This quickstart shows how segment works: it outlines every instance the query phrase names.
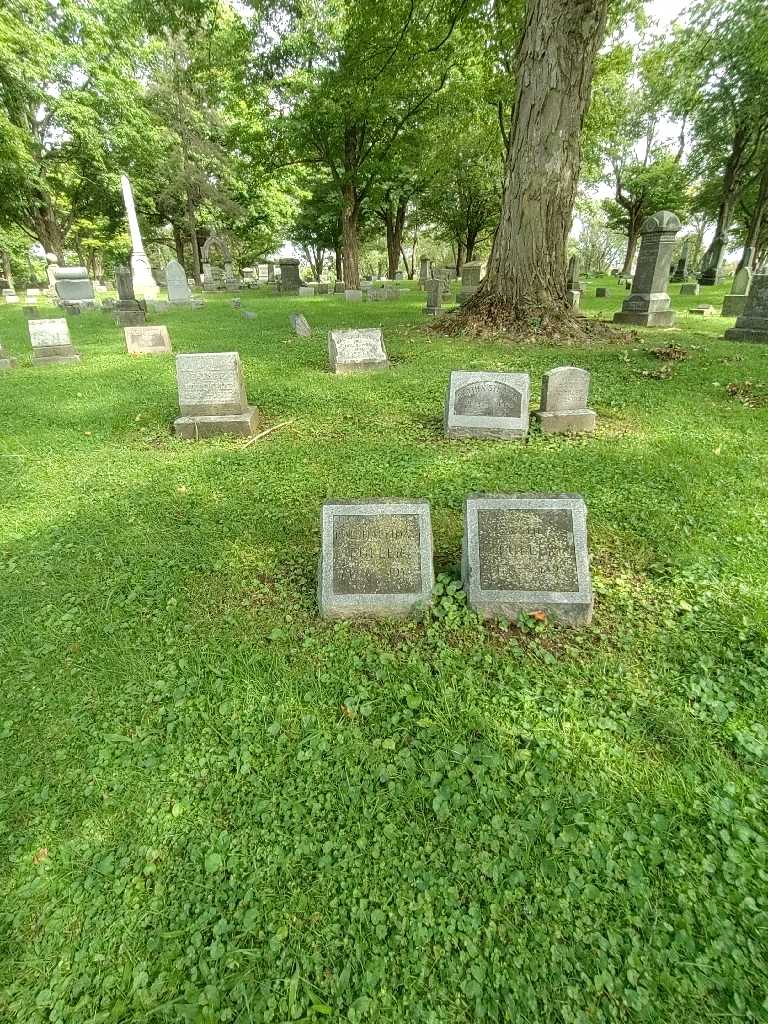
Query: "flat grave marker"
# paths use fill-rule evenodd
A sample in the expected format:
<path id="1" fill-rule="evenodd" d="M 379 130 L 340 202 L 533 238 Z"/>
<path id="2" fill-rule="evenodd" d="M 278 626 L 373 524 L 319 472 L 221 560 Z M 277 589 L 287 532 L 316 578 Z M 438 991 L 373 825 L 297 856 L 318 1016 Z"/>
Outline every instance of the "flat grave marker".
<path id="1" fill-rule="evenodd" d="M 339 329 L 330 331 L 328 343 L 330 364 L 332 372 L 339 374 L 388 368 L 389 364 L 383 341 L 383 334 L 381 328 L 365 328 L 361 329 Z"/>
<path id="2" fill-rule="evenodd" d="M 479 371 L 452 371 L 446 396 L 444 416 L 444 432 L 448 438 L 482 438 L 516 440 L 525 438 L 528 432 L 529 418 L 530 379 L 529 374 Z"/>

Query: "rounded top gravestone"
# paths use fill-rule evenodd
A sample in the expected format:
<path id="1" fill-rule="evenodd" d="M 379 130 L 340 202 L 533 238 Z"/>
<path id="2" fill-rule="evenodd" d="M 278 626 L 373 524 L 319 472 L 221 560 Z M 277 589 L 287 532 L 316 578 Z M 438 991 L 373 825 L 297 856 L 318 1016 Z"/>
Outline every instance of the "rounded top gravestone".
<path id="1" fill-rule="evenodd" d="M 677 233 L 681 227 L 681 222 L 675 213 L 671 211 L 663 210 L 646 218 L 641 227 L 641 234 L 648 234 L 666 232 L 672 232 Z"/>

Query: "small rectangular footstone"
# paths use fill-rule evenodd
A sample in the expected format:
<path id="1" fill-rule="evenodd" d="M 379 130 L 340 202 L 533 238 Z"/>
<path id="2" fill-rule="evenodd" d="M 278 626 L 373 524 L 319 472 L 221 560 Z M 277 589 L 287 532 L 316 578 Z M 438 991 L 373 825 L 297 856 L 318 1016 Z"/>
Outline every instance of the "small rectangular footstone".
<path id="1" fill-rule="evenodd" d="M 175 433 L 181 437 L 195 439 L 227 434 L 246 436 L 253 434 L 258 418 L 258 410 L 248 405 L 240 358 L 237 352 L 182 354 L 177 356 L 176 363 L 180 416 L 174 422 Z"/>
<path id="2" fill-rule="evenodd" d="M 533 494 L 500 495 L 472 494 L 465 500 L 462 575 L 470 606 L 484 618 L 503 618 L 514 622 L 520 613 L 542 612 L 568 625 L 586 625 L 592 620 L 593 600 L 587 545 L 586 505 L 578 494 Z"/>
<path id="3" fill-rule="evenodd" d="M 405 501 L 393 499 L 371 499 L 366 501 L 328 501 L 322 506 L 321 547 L 318 575 L 318 602 L 321 616 L 326 618 L 387 617 L 403 618 L 420 615 L 431 601 L 434 578 L 430 506 L 427 501 Z"/>
<path id="4" fill-rule="evenodd" d="M 123 328 L 127 351 L 132 355 L 153 354 L 166 354 L 172 352 L 170 337 L 167 327 L 162 325 L 154 325 L 150 326 L 130 326 Z"/>
<path id="5" fill-rule="evenodd" d="M 383 341 L 383 334 L 381 328 L 366 328 L 364 329 L 339 329 L 330 331 L 328 345 L 331 370 L 338 374 L 387 368 L 389 364 Z"/>
<path id="6" fill-rule="evenodd" d="M 448 438 L 482 438 L 519 440 L 527 436 L 529 424 L 530 379 L 528 374 L 478 371 L 452 371 L 446 397 L 444 417 L 444 432 Z"/>

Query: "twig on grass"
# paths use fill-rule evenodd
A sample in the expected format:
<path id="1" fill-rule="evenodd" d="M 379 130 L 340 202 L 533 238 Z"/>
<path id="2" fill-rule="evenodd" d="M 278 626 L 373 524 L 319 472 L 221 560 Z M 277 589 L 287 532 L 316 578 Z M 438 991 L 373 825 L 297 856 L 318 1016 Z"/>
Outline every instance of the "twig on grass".
<path id="1" fill-rule="evenodd" d="M 269 434 L 283 427 L 290 425 L 295 422 L 295 418 L 290 420 L 280 423 L 269 428 L 250 438 L 243 446 L 243 448 L 248 446 Z"/>

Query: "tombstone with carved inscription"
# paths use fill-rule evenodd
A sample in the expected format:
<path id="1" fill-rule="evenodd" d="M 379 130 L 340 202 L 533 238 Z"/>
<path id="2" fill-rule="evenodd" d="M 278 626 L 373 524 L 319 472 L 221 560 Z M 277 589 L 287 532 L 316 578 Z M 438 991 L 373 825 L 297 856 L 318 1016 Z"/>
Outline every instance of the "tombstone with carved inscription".
<path id="1" fill-rule="evenodd" d="M 81 363 L 81 357 L 72 344 L 68 324 L 65 318 L 52 318 L 50 319 L 32 319 L 28 321 L 28 327 L 32 349 L 32 361 L 34 366 L 41 366 L 65 363 Z"/>
<path id="2" fill-rule="evenodd" d="M 167 354 L 171 352 L 171 343 L 168 328 L 162 325 L 128 326 L 124 328 L 124 334 L 127 351 L 132 355 L 150 355 Z"/>
<path id="3" fill-rule="evenodd" d="M 444 425 L 445 435 L 450 438 L 486 438 L 508 440 L 519 440 L 527 437 L 529 422 L 529 411 L 530 379 L 528 374 L 478 371 L 452 371 L 447 392 L 444 415 Z"/>
<path id="4" fill-rule="evenodd" d="M 589 371 L 573 366 L 556 367 L 542 377 L 540 409 L 534 414 L 540 425 L 543 434 L 564 433 L 585 433 L 594 431 L 597 416 L 594 411 L 587 408 L 590 383 Z"/>
<path id="5" fill-rule="evenodd" d="M 578 494 L 533 494 L 500 495 L 472 494 L 465 501 L 462 561 L 462 577 L 470 606 L 484 618 L 502 618 L 515 621 L 521 613 L 541 612 L 568 625 L 586 625 L 592 620 L 593 598 L 587 544 L 586 505 Z"/>
<path id="6" fill-rule="evenodd" d="M 240 357 L 237 352 L 181 354 L 176 357 L 176 366 L 180 413 L 174 424 L 175 433 L 180 437 L 196 439 L 226 434 L 248 436 L 253 433 L 258 417 L 257 409 L 248 405 Z"/>
<path id="7" fill-rule="evenodd" d="M 318 602 L 321 615 L 327 618 L 374 617 L 378 618 L 419 616 L 430 603 L 434 580 L 430 505 L 425 501 L 406 501 L 390 499 L 371 499 L 367 501 L 329 501 L 323 504 L 321 527 L 322 534 L 318 578 Z"/>
<path id="8" fill-rule="evenodd" d="M 382 330 L 378 328 L 367 328 L 365 329 L 342 329 L 332 330 L 329 334 L 329 357 L 331 369 L 334 373 L 339 374 L 387 368 L 389 364 L 384 346 Z"/>
<path id="9" fill-rule="evenodd" d="M 653 327 L 668 327 L 674 323 L 674 313 L 671 308 L 670 298 L 667 292 L 671 255 L 675 242 L 675 237 L 681 226 L 679 218 L 671 211 L 661 211 L 643 221 L 641 229 L 641 245 L 630 296 L 623 303 L 622 310 L 614 314 L 613 321 L 619 324 Z"/>

